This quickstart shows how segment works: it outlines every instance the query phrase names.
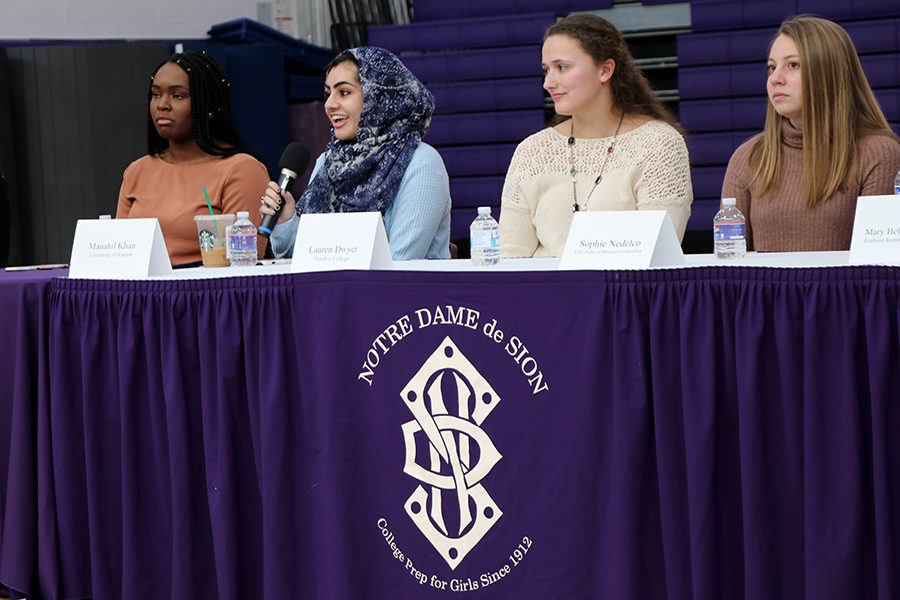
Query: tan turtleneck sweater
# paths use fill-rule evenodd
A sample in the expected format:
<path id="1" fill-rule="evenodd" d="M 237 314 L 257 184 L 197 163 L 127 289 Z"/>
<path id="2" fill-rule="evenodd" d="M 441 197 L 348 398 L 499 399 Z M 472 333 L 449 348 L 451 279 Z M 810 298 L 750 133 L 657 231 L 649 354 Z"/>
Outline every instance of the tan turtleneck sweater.
<path id="1" fill-rule="evenodd" d="M 803 168 L 802 145 L 802 131 L 793 127 L 785 118 L 782 127 L 782 171 L 774 188 L 764 197 L 759 197 L 749 164 L 749 158 L 752 147 L 761 134 L 752 137 L 742 144 L 731 157 L 722 186 L 722 198 L 734 197 L 747 222 L 748 249 L 760 251 L 806 251 L 849 250 L 850 244 L 857 196 L 892 194 L 895 176 L 900 168 L 900 143 L 888 136 L 876 135 L 863 137 L 857 144 L 857 163 L 844 187 L 830 198 L 819 202 L 812 208 L 804 207 L 801 196 Z"/>

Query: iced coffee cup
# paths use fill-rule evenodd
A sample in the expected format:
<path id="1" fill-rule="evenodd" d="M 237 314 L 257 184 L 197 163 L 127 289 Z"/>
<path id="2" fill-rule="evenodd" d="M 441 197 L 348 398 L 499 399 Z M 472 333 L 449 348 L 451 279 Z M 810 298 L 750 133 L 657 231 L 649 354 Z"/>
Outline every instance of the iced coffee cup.
<path id="1" fill-rule="evenodd" d="M 229 266 L 230 262 L 226 255 L 226 228 L 233 224 L 235 218 L 235 214 L 207 215 L 195 215 L 194 219 L 197 226 L 203 266 L 208 267 L 216 267 Z"/>

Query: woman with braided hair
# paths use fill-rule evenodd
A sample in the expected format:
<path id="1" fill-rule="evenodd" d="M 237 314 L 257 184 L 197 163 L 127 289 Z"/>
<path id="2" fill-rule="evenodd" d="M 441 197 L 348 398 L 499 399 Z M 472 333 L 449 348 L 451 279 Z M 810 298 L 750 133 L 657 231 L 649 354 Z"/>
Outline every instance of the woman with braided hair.
<path id="1" fill-rule="evenodd" d="M 231 112 L 229 84 L 223 68 L 209 55 L 199 50 L 175 54 L 161 63 L 151 77 L 149 92 L 149 112 L 147 124 L 148 154 L 127 166 L 118 199 L 117 218 L 156 217 L 159 221 L 171 261 L 175 264 L 197 261 L 201 258 L 193 216 L 208 212 L 207 199 L 215 212 L 233 214 L 244 209 L 254 215 L 259 192 L 269 180 L 267 169 L 252 150 L 246 147 L 236 129 Z M 261 238 L 258 251 L 261 257 L 266 245 Z"/>

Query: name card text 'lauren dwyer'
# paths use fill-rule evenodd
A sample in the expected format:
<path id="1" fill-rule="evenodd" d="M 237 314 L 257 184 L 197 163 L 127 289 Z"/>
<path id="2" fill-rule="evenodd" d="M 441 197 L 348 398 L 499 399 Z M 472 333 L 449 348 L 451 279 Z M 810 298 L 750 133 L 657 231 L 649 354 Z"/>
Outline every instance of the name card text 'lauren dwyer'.
<path id="1" fill-rule="evenodd" d="M 416 331 L 434 327 L 454 326 L 480 332 L 503 350 L 516 364 L 531 388 L 533 395 L 550 389 L 537 360 L 533 355 L 525 343 L 519 336 L 506 334 L 500 327 L 496 318 L 483 318 L 480 312 L 471 308 L 448 305 L 438 305 L 433 307 L 424 307 L 402 316 L 386 327 L 375 339 L 366 353 L 358 378 L 371 386 L 376 371 L 382 360 L 393 347 Z"/>
<path id="2" fill-rule="evenodd" d="M 560 270 L 587 269 L 614 269 L 618 268 L 637 269 L 653 267 L 684 265 L 684 258 L 668 213 L 664 211 L 590 211 L 575 213 L 559 265 Z"/>
<path id="3" fill-rule="evenodd" d="M 307 214 L 301 215 L 296 237 L 292 262 L 292 272 L 302 272 L 353 269 L 389 269 L 392 263 L 388 243 L 381 213 L 376 212 L 359 213 Z"/>
<path id="4" fill-rule="evenodd" d="M 849 263 L 854 265 L 877 264 L 900 264 L 900 196 L 894 195 L 864 196 L 858 197 L 849 255 Z"/>
<path id="5" fill-rule="evenodd" d="M 171 273 L 171 265 L 163 237 L 157 219 L 117 219 L 81 220 L 77 222 L 70 261 L 69 278 L 140 278 Z"/>

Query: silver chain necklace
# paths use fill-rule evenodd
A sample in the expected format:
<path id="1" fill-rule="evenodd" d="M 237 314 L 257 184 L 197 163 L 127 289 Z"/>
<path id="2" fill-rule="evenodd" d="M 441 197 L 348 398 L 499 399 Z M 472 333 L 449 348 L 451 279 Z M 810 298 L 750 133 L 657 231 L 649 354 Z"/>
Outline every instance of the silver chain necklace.
<path id="1" fill-rule="evenodd" d="M 573 188 L 573 198 L 572 211 L 576 212 L 587 209 L 587 205 L 593 192 L 602 180 L 605 169 L 610 156 L 613 151 L 624 117 L 624 111 L 623 111 L 610 144 L 607 150 L 600 172 L 596 178 L 583 207 L 580 206 L 578 202 L 576 184 L 576 175 L 574 149 L 575 144 L 574 129 L 574 116 L 571 120 L 571 125 L 570 136 L 567 141 L 569 150 L 570 166 L 569 172 Z"/>

